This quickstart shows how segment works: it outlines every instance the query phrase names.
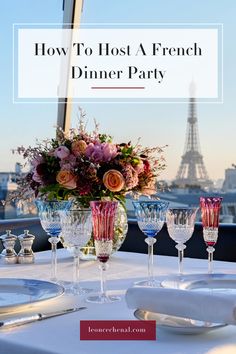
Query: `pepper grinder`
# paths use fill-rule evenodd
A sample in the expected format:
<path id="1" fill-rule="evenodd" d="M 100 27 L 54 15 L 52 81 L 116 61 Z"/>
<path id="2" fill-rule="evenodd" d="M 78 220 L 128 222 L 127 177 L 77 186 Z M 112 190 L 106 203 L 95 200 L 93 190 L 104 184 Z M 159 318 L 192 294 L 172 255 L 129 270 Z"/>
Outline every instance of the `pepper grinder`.
<path id="1" fill-rule="evenodd" d="M 6 234 L 2 235 L 0 238 L 4 248 L 6 248 L 2 251 L 1 255 L 3 258 L 5 263 L 9 264 L 13 264 L 17 263 L 17 255 L 14 249 L 16 240 L 17 240 L 17 236 L 11 234 L 11 230 L 6 230 Z"/>
<path id="2" fill-rule="evenodd" d="M 23 264 L 27 264 L 34 263 L 34 254 L 32 248 L 32 247 L 35 237 L 34 235 L 29 234 L 29 230 L 24 230 L 24 234 L 19 235 L 18 238 L 20 242 L 21 248 L 19 253 L 18 254 L 18 263 Z"/>

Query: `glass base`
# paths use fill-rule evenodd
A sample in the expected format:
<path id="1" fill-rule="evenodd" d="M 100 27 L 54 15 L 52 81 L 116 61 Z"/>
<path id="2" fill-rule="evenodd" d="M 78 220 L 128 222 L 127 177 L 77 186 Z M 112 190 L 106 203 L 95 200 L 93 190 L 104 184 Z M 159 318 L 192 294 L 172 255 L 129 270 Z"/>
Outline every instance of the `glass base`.
<path id="1" fill-rule="evenodd" d="M 147 280 L 139 281 L 134 283 L 135 286 L 139 286 L 154 287 L 158 287 L 160 286 L 160 282 L 155 280 L 155 279 L 153 280 Z"/>
<path id="2" fill-rule="evenodd" d="M 80 260 L 85 261 L 96 261 L 97 259 L 96 255 L 91 253 L 88 253 L 86 254 L 82 252 L 80 254 Z"/>
<path id="3" fill-rule="evenodd" d="M 86 300 L 87 302 L 94 303 L 104 304 L 105 303 L 111 303 L 116 301 L 120 301 L 121 299 L 121 298 L 117 296 L 105 295 L 96 295 L 92 296 L 89 296 Z"/>
<path id="4" fill-rule="evenodd" d="M 80 287 L 75 287 L 71 286 L 73 287 L 66 289 L 66 293 L 68 294 L 79 295 L 83 295 L 89 293 L 93 291 L 93 289 Z"/>
<path id="5" fill-rule="evenodd" d="M 55 283 L 59 285 L 61 285 L 59 280 L 55 277 L 50 277 L 50 282 Z"/>
<path id="6" fill-rule="evenodd" d="M 65 291 L 66 294 L 79 295 L 83 295 L 89 293 L 93 291 L 94 290 L 90 288 L 86 288 L 74 285 L 73 282 L 63 281 L 58 282 L 64 287 Z"/>

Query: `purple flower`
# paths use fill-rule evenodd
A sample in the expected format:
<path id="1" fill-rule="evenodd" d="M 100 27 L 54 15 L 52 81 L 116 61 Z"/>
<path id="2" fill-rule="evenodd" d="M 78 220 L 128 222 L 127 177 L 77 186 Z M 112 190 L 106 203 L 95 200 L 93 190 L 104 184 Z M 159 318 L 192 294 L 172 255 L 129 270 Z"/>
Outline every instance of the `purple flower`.
<path id="1" fill-rule="evenodd" d="M 89 143 L 86 148 L 85 153 L 86 157 L 88 157 L 89 158 L 92 154 L 94 150 L 94 144 L 93 143 Z"/>
<path id="2" fill-rule="evenodd" d="M 96 144 L 90 143 L 87 147 L 85 153 L 86 157 L 87 157 L 92 161 L 96 163 L 104 162 L 108 162 L 112 159 L 117 155 L 117 149 L 115 145 L 110 143 L 94 143 Z"/>
<path id="3" fill-rule="evenodd" d="M 68 157 L 60 161 L 60 164 L 61 170 L 73 170 L 76 165 L 76 157 L 72 154 L 71 153 Z"/>
<path id="4" fill-rule="evenodd" d="M 99 163 L 103 161 L 103 156 L 102 145 L 101 143 L 97 143 L 97 144 L 90 143 L 87 147 L 85 151 L 85 155 L 92 161 L 96 163 Z"/>
<path id="5" fill-rule="evenodd" d="M 71 165 L 69 164 L 71 163 L 60 163 L 61 170 L 64 171 L 71 171 L 73 169 Z"/>
<path id="6" fill-rule="evenodd" d="M 58 159 L 63 159 L 67 158 L 70 154 L 70 150 L 65 146 L 60 146 L 55 150 L 54 155 L 54 156 L 60 158 Z"/>
<path id="7" fill-rule="evenodd" d="M 115 145 L 111 143 L 104 143 L 103 146 L 103 158 L 104 162 L 108 162 L 112 160 L 112 159 L 116 157 L 117 153 L 117 150 L 116 145 Z"/>

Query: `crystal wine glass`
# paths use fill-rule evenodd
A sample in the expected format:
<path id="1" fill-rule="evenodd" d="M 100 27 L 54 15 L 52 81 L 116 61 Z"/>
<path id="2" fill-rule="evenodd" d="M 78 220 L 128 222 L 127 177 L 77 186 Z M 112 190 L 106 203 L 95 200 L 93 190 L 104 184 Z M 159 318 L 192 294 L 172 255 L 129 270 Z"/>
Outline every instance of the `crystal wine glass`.
<path id="1" fill-rule="evenodd" d="M 168 232 L 171 238 L 177 243 L 176 247 L 178 251 L 179 267 L 179 274 L 183 274 L 183 264 L 184 250 L 186 247 L 185 242 L 189 240 L 193 234 L 195 221 L 198 208 L 169 208 L 166 215 L 167 225 Z"/>
<path id="2" fill-rule="evenodd" d="M 72 249 L 73 253 L 74 260 L 73 265 L 73 284 L 70 290 L 73 294 L 81 295 L 89 292 L 92 289 L 81 288 L 79 282 L 79 272 L 80 252 L 81 248 L 85 246 L 89 240 L 91 236 L 92 229 L 91 210 L 89 209 L 83 209 L 79 210 L 70 210 L 61 213 L 61 227 L 62 229 L 61 236 L 63 239 L 63 244 Z"/>
<path id="3" fill-rule="evenodd" d="M 113 302 L 121 299 L 115 296 L 110 296 L 106 294 L 106 288 L 105 275 L 104 273 L 107 269 L 107 262 L 112 252 L 113 241 L 114 235 L 114 226 L 116 213 L 118 202 L 110 201 L 91 201 L 90 205 L 92 213 L 93 233 L 96 253 L 99 263 L 100 261 L 101 277 L 101 289 L 100 294 L 88 297 L 87 300 L 89 302 L 100 303 L 100 304 Z"/>
<path id="4" fill-rule="evenodd" d="M 165 220 L 166 213 L 169 203 L 164 201 L 134 201 L 133 203 L 137 219 L 138 225 L 140 229 L 144 234 L 146 236 L 145 241 L 148 245 L 148 280 L 141 281 L 136 283 L 136 285 L 147 286 L 154 287 L 158 285 L 155 280 L 153 274 L 153 246 L 156 241 L 155 237 L 159 232 L 162 228 Z"/>
<path id="5" fill-rule="evenodd" d="M 50 201 L 36 200 L 35 203 L 37 207 L 40 220 L 42 227 L 50 237 L 48 239 L 51 244 L 51 248 L 52 252 L 51 257 L 51 280 L 57 283 L 57 244 L 60 240 L 58 237 L 61 232 L 60 214 L 63 211 L 69 210 L 72 204 L 72 201 Z"/>
<path id="6" fill-rule="evenodd" d="M 202 216 L 203 232 L 203 237 L 205 242 L 207 246 L 208 258 L 208 273 L 212 273 L 213 252 L 215 251 L 214 246 L 216 244 L 218 237 L 219 217 L 222 199 L 222 197 L 200 197 L 200 204 Z"/>

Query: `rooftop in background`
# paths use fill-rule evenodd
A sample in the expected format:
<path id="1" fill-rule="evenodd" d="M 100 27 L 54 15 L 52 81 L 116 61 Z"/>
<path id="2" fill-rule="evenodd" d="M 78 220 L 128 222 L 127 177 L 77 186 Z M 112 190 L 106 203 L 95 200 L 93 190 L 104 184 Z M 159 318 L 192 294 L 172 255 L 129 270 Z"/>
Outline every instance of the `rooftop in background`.
<path id="1" fill-rule="evenodd" d="M 232 168 L 225 169 L 225 180 L 223 184 L 223 191 L 225 192 L 236 193 L 236 167 L 233 163 Z"/>

